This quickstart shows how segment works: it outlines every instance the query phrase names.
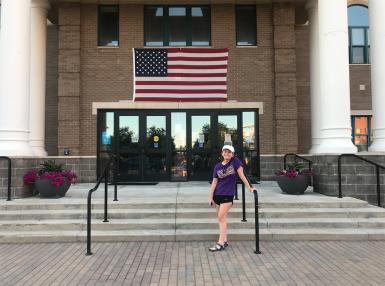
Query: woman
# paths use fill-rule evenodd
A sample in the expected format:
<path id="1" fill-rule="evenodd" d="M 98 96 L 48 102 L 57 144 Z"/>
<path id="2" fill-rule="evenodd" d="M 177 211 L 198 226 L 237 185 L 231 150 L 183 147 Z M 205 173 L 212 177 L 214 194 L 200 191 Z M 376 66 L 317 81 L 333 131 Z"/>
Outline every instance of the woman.
<path id="1" fill-rule="evenodd" d="M 214 168 L 213 177 L 208 200 L 210 207 L 215 204 L 218 218 L 220 233 L 217 244 L 209 248 L 210 251 L 220 251 L 228 246 L 227 239 L 227 214 L 233 203 L 233 198 L 235 194 L 235 189 L 237 177 L 237 174 L 251 193 L 255 190 L 249 183 L 244 174 L 241 161 L 236 157 L 234 157 L 234 147 L 230 145 L 223 145 L 222 151 L 223 161 L 217 164 Z"/>

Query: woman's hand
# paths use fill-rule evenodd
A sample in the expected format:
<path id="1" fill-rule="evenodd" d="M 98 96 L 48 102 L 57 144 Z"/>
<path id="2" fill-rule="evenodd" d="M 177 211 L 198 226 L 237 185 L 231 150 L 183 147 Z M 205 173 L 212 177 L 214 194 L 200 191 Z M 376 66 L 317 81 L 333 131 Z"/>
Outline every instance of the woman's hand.
<path id="1" fill-rule="evenodd" d="M 257 191 L 257 189 L 253 187 L 250 187 L 249 190 L 252 194 L 254 191 Z"/>
<path id="2" fill-rule="evenodd" d="M 208 198 L 208 203 L 210 207 L 213 206 L 214 202 L 213 201 L 213 196 L 210 194 Z"/>

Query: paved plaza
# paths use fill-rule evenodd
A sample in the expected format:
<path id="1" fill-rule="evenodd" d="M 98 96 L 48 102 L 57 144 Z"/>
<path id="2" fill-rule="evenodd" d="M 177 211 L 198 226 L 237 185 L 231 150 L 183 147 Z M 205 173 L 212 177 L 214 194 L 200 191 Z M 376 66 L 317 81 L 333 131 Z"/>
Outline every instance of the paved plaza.
<path id="1" fill-rule="evenodd" d="M 213 242 L 133 242 L 111 243 L 93 243 L 93 256 L 85 256 L 85 243 L 69 243 L 0 245 L 0 285 L 152 285 L 329 285 L 385 285 L 385 271 L 384 241 L 332 241 L 306 241 L 283 241 L 261 242 L 262 255 L 253 254 L 254 241 L 243 242 L 234 242 L 224 251 L 216 253 L 207 252 L 207 247 Z"/>

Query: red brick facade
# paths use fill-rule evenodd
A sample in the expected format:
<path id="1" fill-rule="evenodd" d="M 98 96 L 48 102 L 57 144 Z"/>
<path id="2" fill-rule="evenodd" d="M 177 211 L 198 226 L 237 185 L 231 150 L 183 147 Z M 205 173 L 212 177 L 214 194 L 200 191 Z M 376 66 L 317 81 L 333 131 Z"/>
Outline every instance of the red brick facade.
<path id="1" fill-rule="evenodd" d="M 235 20 L 234 5 L 221 4 L 211 5 L 211 35 L 212 47 L 230 47 L 228 82 L 228 100 L 263 102 L 264 112 L 261 117 L 260 132 L 262 154 L 281 154 L 287 152 L 307 153 L 311 144 L 310 121 L 308 26 L 296 24 L 296 6 L 292 3 L 257 5 L 257 47 L 235 47 Z M 143 47 L 143 5 L 120 5 L 120 31 L 119 47 L 97 47 L 97 4 L 68 4 L 58 5 L 58 116 L 57 153 L 62 154 L 64 148 L 71 148 L 71 155 L 96 155 L 96 118 L 91 112 L 92 102 L 109 102 L 132 99 L 133 87 L 132 48 Z M 352 84 L 352 109 L 367 109 L 370 96 L 370 73 L 365 67 L 352 69 L 352 80 L 360 80 L 366 83 L 366 92 L 357 93 L 357 84 Z"/>

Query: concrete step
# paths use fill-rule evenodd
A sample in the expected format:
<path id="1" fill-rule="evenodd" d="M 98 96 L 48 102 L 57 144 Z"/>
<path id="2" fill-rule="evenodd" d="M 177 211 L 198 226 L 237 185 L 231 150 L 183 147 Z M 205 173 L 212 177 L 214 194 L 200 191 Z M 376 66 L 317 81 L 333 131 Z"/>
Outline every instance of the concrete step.
<path id="1" fill-rule="evenodd" d="M 260 232 L 260 240 L 385 240 L 385 229 L 335 229 L 330 229 L 262 229 Z M 201 229 L 197 230 L 148 230 L 134 231 L 130 230 L 106 232 L 104 231 L 92 231 L 92 242 L 111 242 L 134 241 L 192 241 L 197 240 L 206 241 L 216 241 L 218 238 L 218 231 L 211 229 Z M 50 231 L 28 232 L 23 231 L 15 232 L 6 232 L 0 231 L 0 243 L 32 243 L 55 242 L 75 242 L 77 241 L 86 242 L 86 231 Z M 228 236 L 231 245 L 231 241 L 242 240 L 255 240 L 255 235 L 254 230 L 248 229 L 241 229 L 231 230 L 230 228 Z"/>
<path id="2" fill-rule="evenodd" d="M 310 208 L 306 209 L 300 208 L 284 208 L 280 209 L 274 208 L 261 208 L 259 211 L 260 218 L 328 218 L 356 218 L 385 217 L 385 209 L 371 206 L 359 208 Z M 147 218 L 160 219 L 187 218 L 215 218 L 216 214 L 215 209 L 208 208 L 195 208 L 161 209 L 110 209 L 108 212 L 108 218 L 115 219 L 143 219 Z M 0 211 L 0 220 L 27 220 L 31 219 L 40 220 L 57 220 L 86 219 L 86 210 L 82 209 L 42 210 L 33 209 L 29 210 L 12 210 Z M 242 208 L 235 207 L 229 211 L 229 218 L 242 218 Z M 92 211 L 92 218 L 101 219 L 105 216 L 103 209 L 96 209 Z M 246 218 L 254 218 L 255 215 L 253 207 L 246 209 Z"/>
<path id="3" fill-rule="evenodd" d="M 69 201 L 61 200 L 34 199 L 32 200 L 15 200 L 10 202 L 4 201 L 0 201 L 0 211 L 11 210 L 45 210 L 86 209 L 87 207 L 86 200 Z M 324 201 L 322 200 L 288 202 L 282 201 L 261 201 L 259 205 L 262 208 L 306 208 L 356 208 L 369 206 L 367 202 L 351 198 L 342 198 L 344 199 L 330 198 L 333 200 Z M 161 202 L 153 203 L 144 201 L 140 202 L 119 201 L 115 202 L 109 200 L 108 205 L 110 209 L 173 209 L 196 208 L 203 208 L 207 206 L 207 201 L 197 202 Z M 102 200 L 95 200 L 92 205 L 92 209 L 103 209 L 104 205 Z M 246 206 L 248 208 L 254 208 L 254 204 L 253 201 L 247 201 Z M 234 207 L 242 207 L 242 201 L 234 201 Z"/>
<path id="4" fill-rule="evenodd" d="M 112 219 L 108 222 L 104 222 L 100 220 L 92 220 L 92 230 L 116 231 L 131 230 L 147 230 L 192 229 L 218 229 L 218 223 L 216 218 L 182 219 Z M 321 229 L 330 228 L 337 228 L 341 229 L 348 228 L 354 229 L 363 228 L 380 228 L 385 229 L 385 218 L 361 218 L 357 219 L 349 218 L 310 218 L 278 219 L 274 218 L 264 219 L 259 219 L 259 227 L 262 229 L 312 229 L 317 228 Z M 86 230 L 86 220 L 24 220 L 20 221 L 0 221 L 0 228 L 3 232 L 7 231 L 77 231 Z M 228 218 L 229 229 L 255 229 L 254 219 L 248 219 L 246 223 L 237 218 Z"/>

